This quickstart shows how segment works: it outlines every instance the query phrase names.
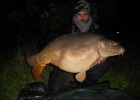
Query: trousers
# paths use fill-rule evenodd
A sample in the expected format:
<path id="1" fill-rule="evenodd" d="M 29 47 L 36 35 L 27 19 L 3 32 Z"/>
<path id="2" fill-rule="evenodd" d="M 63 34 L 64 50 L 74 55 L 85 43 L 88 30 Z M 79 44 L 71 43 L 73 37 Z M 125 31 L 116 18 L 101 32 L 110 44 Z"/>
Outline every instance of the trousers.
<path id="1" fill-rule="evenodd" d="M 75 75 L 74 73 L 70 73 L 62 70 L 57 67 L 53 67 L 55 68 L 50 73 L 48 84 L 48 90 L 53 93 L 56 93 L 60 91 L 61 89 L 61 91 L 66 89 L 70 87 L 68 86 L 70 86 L 72 82 L 71 82 Z M 100 78 L 109 70 L 110 66 L 110 64 L 112 57 L 108 58 L 107 57 L 106 61 L 105 61 L 100 64 L 98 64 L 93 67 L 86 72 L 86 78 L 82 83 L 83 85 L 91 85 L 97 83 Z M 75 79 L 76 84 L 82 84 L 80 83 L 82 82 L 76 82 L 76 81 Z"/>

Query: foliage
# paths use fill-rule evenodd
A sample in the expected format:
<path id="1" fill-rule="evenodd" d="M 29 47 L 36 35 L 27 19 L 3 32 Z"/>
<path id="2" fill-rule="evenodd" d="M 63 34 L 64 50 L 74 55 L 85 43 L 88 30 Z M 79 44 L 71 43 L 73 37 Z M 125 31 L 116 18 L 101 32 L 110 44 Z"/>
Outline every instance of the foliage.
<path id="1" fill-rule="evenodd" d="M 15 11 L 11 12 L 8 16 L 17 27 L 16 28 L 17 32 L 12 33 L 13 37 L 17 37 L 16 38 L 19 43 L 23 43 L 27 40 L 27 44 L 30 40 L 33 40 L 39 42 L 46 42 L 50 41 L 46 39 L 53 38 L 59 35 L 64 34 L 71 32 L 71 24 L 73 15 L 74 7 L 74 6 L 78 0 L 72 0 L 74 1 L 68 0 L 67 1 L 57 0 L 42 1 L 36 0 L 29 0 L 24 4 L 26 4 L 24 8 L 17 11 Z M 107 16 L 111 14 L 110 11 L 107 10 L 103 11 L 99 11 L 104 7 L 105 9 L 105 6 L 100 6 L 99 7 L 100 3 L 99 4 L 95 2 L 90 1 L 91 11 L 91 15 L 93 18 L 94 22 L 100 26 L 104 23 L 103 20 L 104 19 L 102 15 L 104 12 L 106 16 Z M 110 3 L 110 4 L 112 8 L 112 3 Z M 112 17 L 114 17 L 115 11 Z M 116 11 L 116 8 L 115 9 Z"/>
<path id="2" fill-rule="evenodd" d="M 26 59 L 27 57 L 32 55 L 33 54 L 37 52 L 37 48 L 36 50 L 35 45 L 33 45 L 29 47 L 29 45 L 25 45 L 27 46 L 20 47 L 18 48 L 17 53 L 15 56 L 11 57 L 11 59 L 5 60 L 1 60 L 0 62 L 1 66 L 0 75 L 1 78 L 0 79 L 1 86 L 0 87 L 1 92 L 0 93 L 1 100 L 16 100 L 22 88 L 26 85 L 32 82 L 39 81 L 47 82 L 48 78 L 47 76 L 49 76 L 48 73 L 49 70 L 47 68 L 47 70 L 43 72 L 42 76 L 44 76 L 45 73 L 45 77 L 46 78 L 42 77 L 38 80 L 34 80 L 34 78 L 32 76 L 31 69 L 28 64 L 27 66 Z"/>
<path id="3" fill-rule="evenodd" d="M 12 45 L 10 46 L 14 47 L 14 50 L 9 49 L 10 45 L 8 43 L 8 50 L 14 52 L 14 54 L 10 56 L 11 52 L 7 53 L 9 54 L 9 59 L 0 59 L 1 70 L 0 71 L 0 80 L 1 84 L 0 89 L 0 99 L 3 100 L 16 100 L 19 94 L 21 89 L 27 84 L 31 82 L 39 81 L 43 81 L 47 84 L 50 69 L 52 68 L 48 67 L 47 67 L 43 73 L 41 78 L 38 80 L 34 80 L 31 73 L 31 68 L 27 65 L 26 60 L 27 57 L 36 53 L 45 46 L 46 46 L 48 42 L 55 38 L 56 36 L 70 32 L 71 19 L 73 16 L 73 7 L 78 0 L 43 0 L 25 0 L 26 2 L 24 6 L 24 8 L 13 11 L 12 12 L 8 14 L 8 17 L 12 23 L 12 24 L 7 25 L 16 30 L 14 32 L 10 30 L 10 33 L 9 31 L 11 37 L 14 37 L 14 39 L 18 45 L 16 48 Z M 102 80 L 106 80 L 107 79 L 111 81 L 111 84 L 113 88 L 119 88 L 131 94 L 136 94 L 140 93 L 139 85 L 139 81 L 138 80 L 140 76 L 137 67 L 139 65 L 131 65 L 132 61 L 128 59 L 121 59 L 120 63 L 119 64 L 112 64 L 113 68 L 102 78 Z M 101 0 L 94 2 L 92 1 L 94 0 L 89 0 L 91 3 L 91 11 L 92 9 L 91 15 L 96 23 L 103 27 L 108 27 L 112 26 L 114 18 L 118 13 L 118 9 L 116 4 L 114 0 Z M 6 37 L 7 41 L 9 38 L 7 39 L 8 34 Z M 114 69 L 115 65 L 116 66 L 118 67 Z M 12 41 L 10 40 L 10 42 L 14 42 Z M 15 25 L 16 27 L 13 26 Z"/>
<path id="4" fill-rule="evenodd" d="M 140 76 L 138 71 L 140 70 L 140 69 L 136 63 L 134 61 L 132 62 L 133 61 L 129 59 L 131 58 L 126 57 L 122 57 L 124 58 L 115 59 L 113 63 L 112 61 L 111 68 L 103 77 L 102 77 L 100 81 L 105 80 L 109 80 L 111 83 L 111 88 L 118 88 L 133 96 L 140 96 L 140 91 L 139 93 L 140 89 L 139 86 L 140 82 L 139 80 Z"/>
<path id="5" fill-rule="evenodd" d="M 0 75 L 1 78 L 0 79 L 1 84 L 0 89 L 1 90 L 0 95 L 1 100 L 16 100 L 21 90 L 22 89 L 28 84 L 32 82 L 39 81 L 45 82 L 47 84 L 49 76 L 49 73 L 52 69 L 52 67 L 48 65 L 44 71 L 43 70 L 42 76 L 38 79 L 40 80 L 34 80 L 33 76 L 32 78 L 31 68 L 27 65 L 26 60 L 27 57 L 32 55 L 38 52 L 40 50 L 38 49 L 37 49 L 36 45 L 30 44 L 18 48 L 17 50 L 17 54 L 12 58 L 8 60 L 1 60 L 0 62 L 1 66 Z M 135 62 L 125 56 L 121 58 L 119 58 L 113 59 L 110 65 L 111 67 L 111 69 L 102 77 L 100 81 L 107 80 L 109 80 L 111 83 L 111 88 L 118 88 L 126 92 L 131 95 L 133 95 L 140 96 L 140 91 L 139 84 L 140 84 L 139 77 L 140 79 L 138 63 Z"/>

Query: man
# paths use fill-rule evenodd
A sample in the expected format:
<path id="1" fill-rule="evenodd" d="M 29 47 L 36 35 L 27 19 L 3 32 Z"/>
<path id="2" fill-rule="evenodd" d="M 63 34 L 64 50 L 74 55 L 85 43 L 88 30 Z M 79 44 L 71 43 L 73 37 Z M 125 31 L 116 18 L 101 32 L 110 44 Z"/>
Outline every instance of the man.
<path id="1" fill-rule="evenodd" d="M 91 16 L 90 15 L 90 10 L 89 3 L 83 0 L 80 0 L 76 5 L 74 11 L 74 15 L 72 20 L 73 24 L 72 27 L 72 32 L 93 32 L 99 28 L 99 26 L 97 25 L 95 25 L 94 21 L 93 21 Z"/>
<path id="2" fill-rule="evenodd" d="M 74 14 L 72 21 L 73 23 L 72 28 L 72 32 L 85 32 L 86 35 L 86 32 L 92 32 L 94 33 L 97 28 L 95 24 L 94 24 L 92 19 L 90 15 L 90 10 L 89 3 L 85 2 L 87 1 L 82 0 L 80 1 L 79 1 L 75 7 Z M 74 77 L 73 79 L 74 74 L 66 72 L 62 70 L 57 67 L 54 67 L 53 71 L 50 74 L 48 85 L 48 90 L 53 93 L 57 93 L 58 92 L 66 89 L 72 86 L 70 82 L 74 80 Z M 87 77 L 86 79 L 82 84 L 83 85 L 91 85 L 96 83 L 99 79 L 108 69 L 108 61 L 104 61 L 106 62 L 103 64 L 98 65 L 88 71 L 87 72 Z M 81 85 L 81 84 L 81 83 L 76 82 L 76 83 Z"/>

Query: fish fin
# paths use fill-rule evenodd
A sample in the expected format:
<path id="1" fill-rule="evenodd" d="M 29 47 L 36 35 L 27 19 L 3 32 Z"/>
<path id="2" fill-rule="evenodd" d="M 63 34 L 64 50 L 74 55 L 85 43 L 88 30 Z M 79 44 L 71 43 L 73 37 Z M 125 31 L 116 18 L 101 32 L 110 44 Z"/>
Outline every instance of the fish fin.
<path id="1" fill-rule="evenodd" d="M 28 64 L 32 67 L 37 63 L 36 57 L 37 59 L 38 54 L 35 55 L 27 58 L 27 60 L 26 60 Z"/>
<path id="2" fill-rule="evenodd" d="M 43 71 L 45 67 L 46 66 L 41 66 L 41 65 L 37 63 L 32 69 L 32 73 L 34 78 L 37 79 L 39 78 Z"/>
<path id="3" fill-rule="evenodd" d="M 78 73 L 75 77 L 77 81 L 81 82 L 85 80 L 86 76 L 86 72 L 85 71 L 83 72 Z"/>

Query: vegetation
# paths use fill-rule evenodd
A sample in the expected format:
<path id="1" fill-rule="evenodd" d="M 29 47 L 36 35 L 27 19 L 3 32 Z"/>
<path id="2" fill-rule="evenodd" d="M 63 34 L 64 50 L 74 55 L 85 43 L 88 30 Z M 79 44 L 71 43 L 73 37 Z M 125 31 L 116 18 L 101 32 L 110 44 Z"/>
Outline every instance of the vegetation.
<path id="1" fill-rule="evenodd" d="M 22 9 L 18 9 L 9 13 L 6 17 L 8 20 L 8 24 L 6 24 L 4 30 L 6 38 L 3 42 L 9 41 L 11 44 L 6 48 L 7 52 L 3 54 L 8 55 L 8 58 L 0 58 L 0 84 L 1 82 L 0 89 L 0 100 L 16 100 L 21 90 L 26 85 L 32 82 L 38 81 L 42 81 L 46 83 L 48 82 L 49 73 L 51 69 L 50 67 L 46 67 L 46 68 L 39 80 L 35 80 L 32 76 L 31 69 L 26 62 L 26 58 L 31 55 L 36 53 L 42 49 L 47 43 L 57 36 L 69 32 L 69 27 L 71 23 L 71 18 L 73 14 L 73 5 L 79 0 L 72 0 L 74 1 L 68 0 L 64 1 L 64 0 L 48 0 L 43 1 L 37 0 L 25 0 L 26 2 Z M 140 96 L 140 86 L 139 88 L 140 80 L 139 82 L 140 77 L 139 70 L 140 70 L 139 65 L 139 60 L 133 60 L 129 57 L 125 56 L 114 60 L 110 66 L 112 68 L 104 76 L 101 80 L 110 80 L 112 88 L 118 88 L 126 92 L 131 95 L 136 96 Z M 112 31 L 111 27 L 113 24 L 114 19 L 118 16 L 118 11 L 116 3 L 114 0 L 98 0 L 94 4 L 92 0 L 88 0 L 91 1 L 91 7 L 93 11 L 90 15 L 94 17 L 96 23 L 100 25 L 102 29 L 107 29 Z M 8 35 L 10 38 L 7 39 Z"/>
<path id="2" fill-rule="evenodd" d="M 110 82 L 111 88 L 116 88 L 120 89 L 125 92 L 129 94 L 130 95 L 135 98 L 140 96 L 140 89 L 139 85 L 140 83 L 139 79 L 140 77 L 139 72 L 140 68 L 138 66 L 138 62 L 131 62 L 133 61 L 129 58 L 125 56 L 121 58 L 118 58 L 112 62 L 111 66 L 110 64 L 111 68 L 102 78 L 101 81 L 105 80 L 109 80 Z"/>
<path id="3" fill-rule="evenodd" d="M 42 77 L 41 76 L 39 80 L 34 80 L 34 78 L 32 76 L 31 69 L 26 62 L 26 57 L 29 56 L 28 54 L 32 54 L 36 52 L 37 51 L 34 51 L 38 49 L 33 50 L 34 46 L 32 46 L 34 45 L 30 46 L 30 50 L 28 46 L 20 48 L 18 48 L 17 53 L 18 54 L 14 54 L 16 55 L 10 59 L 6 60 L 1 60 L 0 65 L 1 63 L 0 78 L 1 76 L 0 81 L 1 85 L 0 88 L 1 92 L 0 90 L 0 99 L 3 100 L 16 100 L 22 88 L 26 85 L 32 82 L 38 81 L 42 81 L 46 83 L 47 83 L 49 74 L 49 72 L 48 72 L 50 68 L 46 68 L 48 69 L 43 72 L 42 76 L 44 76 L 45 73 L 45 77 L 46 78 Z"/>
<path id="4" fill-rule="evenodd" d="M 32 82 L 39 81 L 45 82 L 47 85 L 50 69 L 51 71 L 51 67 L 47 66 L 42 75 L 43 76 L 38 79 L 40 80 L 34 80 L 34 78 L 32 76 L 31 69 L 32 68 L 27 65 L 26 60 L 27 56 L 29 56 L 37 52 L 38 51 L 35 45 L 27 45 L 23 47 L 18 49 L 17 52 L 13 58 L 6 60 L 3 61 L 2 59 L 0 62 L 1 67 L 0 74 L 0 84 L 1 82 L 0 89 L 0 99 L 3 100 L 16 100 L 21 90 L 22 89 L 28 84 Z M 139 77 L 140 79 L 139 68 L 137 62 L 133 62 L 125 56 L 121 57 L 119 57 L 115 59 L 113 59 L 110 65 L 111 69 L 104 75 L 100 81 L 107 80 L 109 80 L 111 83 L 111 88 L 118 88 L 129 94 L 133 96 L 140 96 L 140 90 L 139 83 L 140 85 Z"/>

